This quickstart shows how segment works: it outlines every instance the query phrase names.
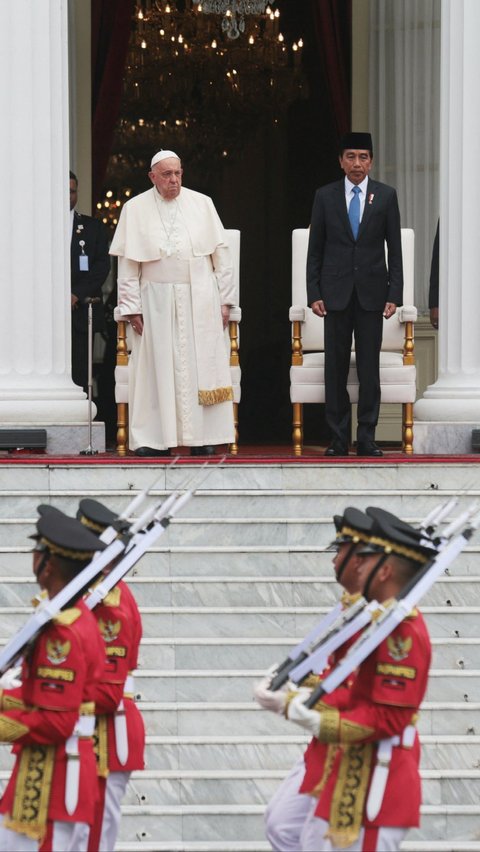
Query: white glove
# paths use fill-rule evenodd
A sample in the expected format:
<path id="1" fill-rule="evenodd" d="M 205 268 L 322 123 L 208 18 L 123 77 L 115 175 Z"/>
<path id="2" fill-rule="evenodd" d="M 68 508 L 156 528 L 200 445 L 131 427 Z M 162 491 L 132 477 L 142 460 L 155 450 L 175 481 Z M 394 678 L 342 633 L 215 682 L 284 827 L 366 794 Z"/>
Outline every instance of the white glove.
<path id="1" fill-rule="evenodd" d="M 0 677 L 0 689 L 13 689 L 21 686 L 22 682 L 19 678 L 21 671 L 21 667 L 17 666 L 9 669 Z"/>
<path id="2" fill-rule="evenodd" d="M 288 684 L 285 684 L 279 691 L 271 691 L 269 688 L 272 678 L 272 673 L 267 673 L 267 675 L 259 682 L 254 686 L 254 695 L 255 699 L 263 709 L 279 714 L 283 713 L 285 708 L 288 689 Z"/>
<path id="3" fill-rule="evenodd" d="M 318 738 L 320 733 L 321 721 L 321 714 L 317 711 L 309 708 L 305 706 L 304 702 L 307 696 L 305 693 L 310 694 L 310 691 L 302 690 L 289 704 L 288 709 L 286 714 L 288 719 L 302 727 L 312 735 Z"/>

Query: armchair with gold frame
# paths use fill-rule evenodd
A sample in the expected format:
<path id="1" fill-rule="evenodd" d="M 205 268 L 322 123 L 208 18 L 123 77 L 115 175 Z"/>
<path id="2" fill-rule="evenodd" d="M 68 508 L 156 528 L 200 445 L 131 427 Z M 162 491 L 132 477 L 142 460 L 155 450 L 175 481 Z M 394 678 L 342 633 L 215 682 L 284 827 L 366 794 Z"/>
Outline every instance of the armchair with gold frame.
<path id="1" fill-rule="evenodd" d="M 293 451 L 296 456 L 301 456 L 303 447 L 303 404 L 308 403 L 323 403 L 325 399 L 324 374 L 324 336 L 323 319 L 314 314 L 307 305 L 306 286 L 306 269 L 309 229 L 295 229 L 292 234 L 292 306 L 289 314 L 292 325 L 292 354 L 290 374 L 290 396 L 293 407 Z M 407 454 L 413 454 L 413 404 L 416 398 L 416 371 L 414 355 L 414 336 L 413 327 L 417 317 L 417 308 L 413 305 L 414 293 L 414 232 L 410 229 L 402 229 L 401 233 L 404 276 L 404 305 L 388 320 L 384 320 L 383 337 L 380 360 L 381 403 L 402 403 L 402 449 Z M 355 363 L 355 353 L 353 347 L 347 385 L 348 392 L 352 403 L 358 402 L 358 380 Z"/>

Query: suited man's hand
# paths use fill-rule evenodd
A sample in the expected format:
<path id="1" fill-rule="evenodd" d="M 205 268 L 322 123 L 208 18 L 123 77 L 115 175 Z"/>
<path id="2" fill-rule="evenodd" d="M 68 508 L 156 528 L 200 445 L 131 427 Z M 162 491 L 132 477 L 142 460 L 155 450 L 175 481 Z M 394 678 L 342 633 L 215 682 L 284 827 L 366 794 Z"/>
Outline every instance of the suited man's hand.
<path id="1" fill-rule="evenodd" d="M 79 300 L 77 296 L 72 293 L 71 294 L 71 305 L 72 309 L 76 307 Z"/>
<path id="2" fill-rule="evenodd" d="M 326 316 L 327 312 L 325 308 L 323 300 L 317 300 L 310 305 L 312 312 L 320 317 Z"/>
<path id="3" fill-rule="evenodd" d="M 437 307 L 434 307 L 430 308 L 430 322 L 434 329 L 438 329 L 439 321 L 439 308 Z"/>
<path id="4" fill-rule="evenodd" d="M 387 302 L 384 309 L 383 316 L 387 319 L 388 319 L 395 314 L 396 310 L 396 304 Z"/>

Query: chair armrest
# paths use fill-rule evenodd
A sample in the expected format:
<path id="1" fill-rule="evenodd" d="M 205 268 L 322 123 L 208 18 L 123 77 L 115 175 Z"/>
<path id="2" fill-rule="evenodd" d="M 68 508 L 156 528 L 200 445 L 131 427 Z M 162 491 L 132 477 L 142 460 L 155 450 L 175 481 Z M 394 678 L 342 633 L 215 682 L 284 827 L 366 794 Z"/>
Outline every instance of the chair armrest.
<path id="1" fill-rule="evenodd" d="M 403 305 L 398 308 L 397 311 L 399 322 L 403 323 L 408 322 L 416 322 L 418 317 L 418 312 L 416 307 L 411 305 Z"/>
<path id="2" fill-rule="evenodd" d="M 289 312 L 289 318 L 291 322 L 299 321 L 301 322 L 305 322 L 306 316 L 306 308 L 303 306 L 294 306 L 296 305 L 290 307 Z"/>
<path id="3" fill-rule="evenodd" d="M 236 306 L 231 306 L 230 311 L 229 321 L 236 322 L 240 322 L 242 317 L 242 312 L 240 307 Z"/>

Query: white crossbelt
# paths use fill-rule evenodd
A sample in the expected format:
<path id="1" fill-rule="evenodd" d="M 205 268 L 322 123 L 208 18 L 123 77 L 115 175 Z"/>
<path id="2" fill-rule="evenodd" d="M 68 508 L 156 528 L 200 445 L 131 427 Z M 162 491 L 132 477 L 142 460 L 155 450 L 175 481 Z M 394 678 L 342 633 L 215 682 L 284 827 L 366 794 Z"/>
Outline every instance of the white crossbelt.
<path id="1" fill-rule="evenodd" d="M 81 715 L 77 721 L 72 735 L 67 739 L 65 747 L 67 759 L 65 789 L 65 806 L 68 814 L 72 816 L 77 808 L 79 792 L 80 764 L 80 759 L 78 743 L 79 737 L 88 737 L 93 736 L 95 725 L 95 717 L 92 715 Z"/>
<path id="2" fill-rule="evenodd" d="M 366 807 L 366 814 L 369 821 L 374 821 L 378 815 L 382 806 L 385 791 L 394 747 L 412 748 L 415 740 L 416 730 L 415 725 L 409 725 L 404 730 L 401 735 L 382 740 L 377 743 L 376 763 L 373 772 Z"/>
<path id="3" fill-rule="evenodd" d="M 134 694 L 135 684 L 134 678 L 133 675 L 129 674 L 126 679 L 124 687 L 124 694 Z"/>

